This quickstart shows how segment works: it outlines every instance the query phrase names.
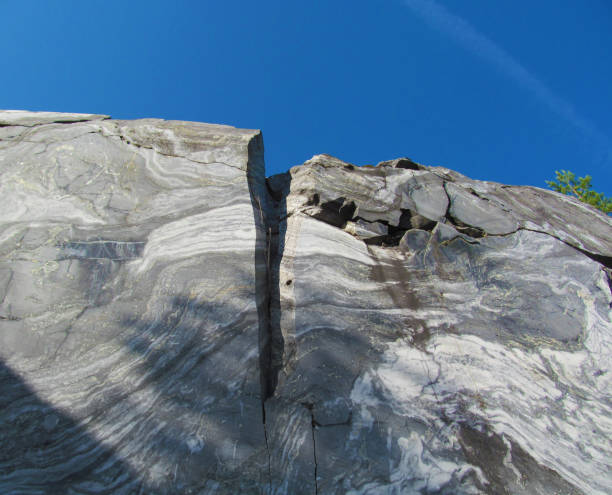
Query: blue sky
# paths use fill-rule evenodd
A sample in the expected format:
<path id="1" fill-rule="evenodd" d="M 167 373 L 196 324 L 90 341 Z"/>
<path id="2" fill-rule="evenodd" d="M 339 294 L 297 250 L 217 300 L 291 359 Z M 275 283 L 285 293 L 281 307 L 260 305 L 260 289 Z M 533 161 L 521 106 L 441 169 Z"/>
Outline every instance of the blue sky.
<path id="1" fill-rule="evenodd" d="M 427 165 L 443 165 L 477 179 L 542 186 L 559 168 L 593 176 L 594 188 L 612 196 L 612 3 L 607 0 L 393 0 L 231 1 L 0 0 L 0 44 L 3 48 L 0 108 L 111 114 L 115 118 L 154 117 L 228 124 L 240 127 L 263 129 L 268 175 L 285 170 L 321 152 L 361 165 L 405 155 Z"/>

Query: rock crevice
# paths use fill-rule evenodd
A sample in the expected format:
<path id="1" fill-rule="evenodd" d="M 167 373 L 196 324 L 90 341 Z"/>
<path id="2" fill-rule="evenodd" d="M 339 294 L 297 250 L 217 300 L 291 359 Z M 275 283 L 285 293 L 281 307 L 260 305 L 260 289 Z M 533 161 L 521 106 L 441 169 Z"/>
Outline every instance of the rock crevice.
<path id="1" fill-rule="evenodd" d="M 0 189 L 5 204 L 0 217 L 0 491 L 43 493 L 171 493 L 360 494 L 383 493 L 610 493 L 611 425 L 608 391 L 612 386 L 612 219 L 561 195 L 539 189 L 475 181 L 448 169 L 420 165 L 405 157 L 361 168 L 327 155 L 318 155 L 285 173 L 266 178 L 262 133 L 223 126 L 152 119 L 116 121 L 103 116 L 1 112 Z"/>

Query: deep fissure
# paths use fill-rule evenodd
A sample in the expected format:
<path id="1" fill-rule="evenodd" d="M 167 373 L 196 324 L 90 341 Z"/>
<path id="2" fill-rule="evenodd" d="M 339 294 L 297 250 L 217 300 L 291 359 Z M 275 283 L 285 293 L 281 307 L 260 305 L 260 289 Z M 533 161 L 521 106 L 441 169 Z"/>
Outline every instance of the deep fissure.
<path id="1" fill-rule="evenodd" d="M 314 474 L 315 495 L 319 494 L 318 493 L 318 464 L 316 450 L 316 435 L 315 431 L 318 424 L 315 419 L 314 414 L 314 405 L 310 403 L 306 403 L 302 404 L 308 409 L 310 415 L 311 423 L 312 445 L 313 452 Z"/>
<path id="2" fill-rule="evenodd" d="M 269 435 L 266 414 L 266 401 L 274 395 L 278 380 L 278 374 L 283 364 L 283 340 L 280 323 L 281 303 L 281 287 L 290 287 L 296 282 L 292 279 L 280 280 L 280 265 L 282 260 L 285 240 L 286 221 L 289 216 L 286 203 L 291 179 L 290 174 L 281 174 L 282 178 L 268 178 L 265 183 L 264 198 L 257 197 L 256 202 L 261 226 L 260 233 L 265 232 L 263 255 L 265 262 L 265 296 L 264 313 L 260 330 L 261 399 L 263 427 L 268 464 L 268 477 L 272 488 L 272 468 L 271 439 Z M 571 244 L 550 233 L 522 227 L 506 234 L 489 234 L 482 229 L 461 222 L 450 213 L 452 205 L 451 197 L 445 187 L 443 187 L 449 202 L 442 223 L 446 223 L 478 243 L 480 238 L 515 234 L 520 230 L 528 230 L 548 235 L 579 251 L 586 256 L 603 265 L 606 271 L 608 284 L 612 287 L 610 272 L 612 268 L 612 257 L 596 254 Z M 360 220 L 355 202 L 342 198 L 322 204 L 319 196 L 316 192 L 307 206 L 318 207 L 318 211 L 301 211 L 311 217 L 339 228 L 345 227 L 347 222 Z M 416 228 L 411 221 L 416 212 L 408 211 L 402 213 L 404 221 L 394 226 L 383 220 L 373 221 L 386 225 L 389 230 L 388 235 L 363 240 L 367 244 L 377 244 L 383 246 L 397 246 L 403 235 L 409 230 Z M 314 415 L 313 405 L 308 406 L 312 439 L 314 486 L 315 494 L 318 494 L 318 465 L 316 439 L 316 428 L 340 426 L 351 422 L 350 415 L 347 422 L 324 424 L 319 424 Z M 418 230 L 432 231 L 439 222 L 426 221 Z M 271 183 L 277 181 L 274 188 Z"/>

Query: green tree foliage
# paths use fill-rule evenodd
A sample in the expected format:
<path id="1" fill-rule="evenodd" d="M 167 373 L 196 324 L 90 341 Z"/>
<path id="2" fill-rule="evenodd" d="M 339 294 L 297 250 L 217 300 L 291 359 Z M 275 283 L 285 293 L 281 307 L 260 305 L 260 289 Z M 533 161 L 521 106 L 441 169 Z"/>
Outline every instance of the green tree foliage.
<path id="1" fill-rule="evenodd" d="M 556 176 L 556 181 L 546 181 L 547 185 L 552 189 L 558 192 L 577 197 L 581 201 L 595 207 L 609 215 L 612 211 L 612 197 L 605 197 L 603 193 L 598 193 L 592 190 L 591 186 L 592 177 L 588 175 L 580 178 L 576 178 L 575 174 L 569 171 L 563 170 L 555 172 Z"/>

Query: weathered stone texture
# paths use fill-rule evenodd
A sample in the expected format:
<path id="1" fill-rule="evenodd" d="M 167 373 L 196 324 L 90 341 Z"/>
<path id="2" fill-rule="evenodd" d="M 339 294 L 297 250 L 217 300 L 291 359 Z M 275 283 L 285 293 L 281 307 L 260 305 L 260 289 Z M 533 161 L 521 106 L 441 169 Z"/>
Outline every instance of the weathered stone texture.
<path id="1" fill-rule="evenodd" d="M 267 480 L 267 460 L 260 393 L 259 360 L 260 321 L 265 290 L 265 264 L 256 265 L 257 253 L 265 249 L 265 230 L 252 200 L 260 194 L 264 179 L 249 183 L 248 174 L 264 177 L 261 133 L 222 126 L 148 119 L 128 122 L 81 115 L 0 114 L 0 121 L 28 124 L 0 143 L 0 190 L 3 201 L 0 229 L 0 326 L 0 354 L 2 361 L 2 394 L 5 405 L 0 411 L 0 493 L 194 493 L 217 488 L 229 493 L 258 493 Z"/>
<path id="2" fill-rule="evenodd" d="M 610 468 L 612 428 L 610 410 L 612 331 L 609 273 L 612 251 L 612 223 L 608 217 L 559 194 L 538 189 L 472 181 L 447 169 L 397 165 L 400 160 L 360 169 L 322 154 L 290 171 L 290 177 L 270 181 L 282 194 L 279 204 L 283 240 L 278 254 L 281 344 L 273 350 L 283 357 L 273 397 L 266 402 L 267 418 L 280 413 L 278 403 L 300 404 L 311 413 L 313 441 L 301 444 L 307 453 L 314 449 L 318 493 L 376 494 L 381 493 L 607 493 L 612 487 Z M 307 455 L 294 446 L 294 462 L 287 465 L 274 493 L 297 493 L 314 471 L 302 461 Z M 268 429 L 268 437 L 283 445 L 292 439 L 291 429 Z M 354 228 L 358 223 L 388 227 L 377 237 Z"/>
<path id="3" fill-rule="evenodd" d="M 404 158 L 360 168 L 323 154 L 286 173 L 265 179 L 261 133 L 224 126 L 153 119 L 121 121 L 98 115 L 0 112 L 0 443 L 0 493 L 389 494 L 419 493 L 600 494 L 611 493 L 612 425 L 612 219 L 568 197 L 540 189 L 476 181 L 442 167 L 426 167 Z"/>

